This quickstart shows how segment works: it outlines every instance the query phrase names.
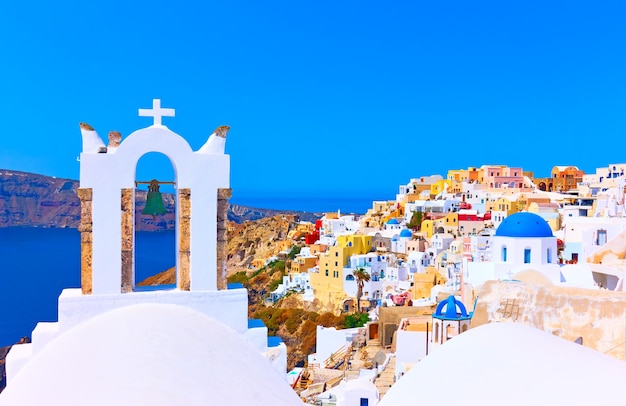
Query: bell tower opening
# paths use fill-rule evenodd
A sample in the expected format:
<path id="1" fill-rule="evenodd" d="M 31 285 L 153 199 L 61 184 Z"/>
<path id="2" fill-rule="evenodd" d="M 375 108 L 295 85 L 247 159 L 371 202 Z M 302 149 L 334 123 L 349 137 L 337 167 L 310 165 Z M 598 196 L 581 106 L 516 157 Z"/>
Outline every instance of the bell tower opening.
<path id="1" fill-rule="evenodd" d="M 136 167 L 135 179 L 136 183 L 134 213 L 135 262 L 134 282 L 135 290 L 150 290 L 176 288 L 176 215 L 177 211 L 176 202 L 176 174 L 171 161 L 166 155 L 156 152 L 150 152 L 143 155 L 138 161 Z"/>

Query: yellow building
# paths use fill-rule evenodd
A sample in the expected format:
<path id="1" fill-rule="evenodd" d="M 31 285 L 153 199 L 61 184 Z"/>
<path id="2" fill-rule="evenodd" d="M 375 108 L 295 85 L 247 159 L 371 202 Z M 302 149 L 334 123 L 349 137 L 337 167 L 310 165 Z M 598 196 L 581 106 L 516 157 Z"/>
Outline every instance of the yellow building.
<path id="1" fill-rule="evenodd" d="M 454 235 L 458 235 L 459 224 L 458 217 L 458 213 L 454 212 L 453 213 L 449 213 L 445 216 L 441 218 L 434 221 L 434 232 L 440 232 L 449 233 Z"/>
<path id="2" fill-rule="evenodd" d="M 458 235 L 458 213 L 454 212 L 447 214 L 443 217 L 433 220 L 423 220 L 421 224 L 421 233 L 426 239 L 430 239 L 434 234 L 439 233 L 449 233 L 454 235 Z"/>
<path id="3" fill-rule="evenodd" d="M 329 247 L 325 244 L 309 244 L 308 246 L 312 255 L 318 255 L 325 252 L 328 248 Z"/>
<path id="4" fill-rule="evenodd" d="M 556 231 L 560 230 L 561 226 L 561 217 L 558 211 L 560 206 L 556 203 L 543 203 L 533 202 L 528 205 L 528 212 L 534 213 L 540 215 L 549 225 L 552 231 Z"/>
<path id="5" fill-rule="evenodd" d="M 366 228 L 372 228 L 381 229 L 386 220 L 383 219 L 389 218 L 391 213 L 398 209 L 398 204 L 394 201 L 374 201 L 371 207 L 367 212 L 360 220 L 361 225 Z"/>
<path id="6" fill-rule="evenodd" d="M 413 274 L 414 285 L 411 291 L 411 297 L 414 299 L 429 298 L 431 294 L 431 290 L 435 285 L 442 284 L 446 283 L 446 278 L 436 271 L 435 267 L 427 267 L 425 273 L 417 273 Z"/>
<path id="7" fill-rule="evenodd" d="M 298 256 L 291 262 L 291 273 L 303 273 L 308 272 L 309 268 L 314 268 L 318 262 L 318 258 L 314 256 L 304 257 Z"/>
<path id="8" fill-rule="evenodd" d="M 475 167 L 470 167 L 467 169 L 449 170 L 447 175 L 447 179 L 451 181 L 461 182 L 465 182 L 469 183 L 477 179 L 478 181 L 481 170 Z"/>
<path id="9" fill-rule="evenodd" d="M 534 197 L 531 195 L 525 194 L 520 194 L 518 198 L 516 203 L 516 207 L 518 211 L 528 211 L 529 205 L 532 203 L 549 203 L 551 202 L 550 198 L 542 197 Z"/>
<path id="10" fill-rule="evenodd" d="M 372 237 L 364 235 L 347 235 L 337 237 L 337 241 L 335 245 L 330 247 L 326 253 L 320 255 L 319 262 L 319 273 L 310 273 L 310 282 L 314 291 L 315 297 L 323 302 L 327 301 L 330 296 L 333 302 L 332 294 L 334 293 L 340 296 L 345 296 L 343 285 L 344 277 L 343 272 L 343 268 L 348 265 L 349 258 L 353 255 L 364 254 L 372 250 Z"/>
<path id="11" fill-rule="evenodd" d="M 453 183 L 449 180 L 439 180 L 431 185 L 430 188 L 430 193 L 431 197 L 437 195 L 442 192 L 446 189 L 449 189 L 452 184 Z"/>
<path id="12" fill-rule="evenodd" d="M 294 245 L 293 241 L 289 240 L 281 240 L 276 242 L 274 253 L 276 255 L 284 251 L 289 251 Z"/>
<path id="13" fill-rule="evenodd" d="M 434 229 L 435 225 L 433 220 L 423 220 L 421 224 L 421 228 L 420 230 L 424 235 L 426 239 L 430 239 L 434 233 Z"/>
<path id="14" fill-rule="evenodd" d="M 512 201 L 505 197 L 501 197 L 495 201 L 488 204 L 492 206 L 491 211 L 495 211 L 506 212 L 507 216 L 512 214 L 518 212 L 518 208 L 516 203 Z"/>

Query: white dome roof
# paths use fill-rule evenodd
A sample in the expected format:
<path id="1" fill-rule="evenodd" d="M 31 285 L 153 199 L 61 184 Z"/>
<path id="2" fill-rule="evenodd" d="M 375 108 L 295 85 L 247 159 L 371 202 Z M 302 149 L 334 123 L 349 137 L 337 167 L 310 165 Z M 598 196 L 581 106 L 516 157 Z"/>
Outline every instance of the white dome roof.
<path id="1" fill-rule="evenodd" d="M 623 405 L 624 401 L 620 391 L 604 390 L 608 388 L 622 388 L 626 375 L 626 363 L 580 345 L 561 339 L 550 334 L 518 323 L 490 323 L 472 329 L 455 337 L 438 348 L 409 370 L 387 393 L 378 406 L 392 406 L 413 405 L 419 398 L 420 404 L 437 405 L 448 405 L 456 401 L 464 404 L 497 405 L 542 405 L 575 404 Z M 595 382 L 602 382 L 602 388 L 597 386 Z"/>
<path id="2" fill-rule="evenodd" d="M 0 405 L 82 404 L 97 405 L 195 405 L 217 404 L 246 405 L 301 405 L 301 400 L 269 362 L 239 334 L 228 326 L 194 310 L 180 306 L 157 304 L 140 304 L 116 309 L 91 319 L 64 333 L 45 347 L 12 379 L 0 397 Z"/>

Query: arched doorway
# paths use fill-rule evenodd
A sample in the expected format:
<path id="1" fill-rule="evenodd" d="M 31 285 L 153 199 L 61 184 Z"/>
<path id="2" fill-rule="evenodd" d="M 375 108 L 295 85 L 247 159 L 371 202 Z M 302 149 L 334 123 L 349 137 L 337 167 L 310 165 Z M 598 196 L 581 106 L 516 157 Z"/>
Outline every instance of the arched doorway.
<path id="1" fill-rule="evenodd" d="M 135 240 L 134 281 L 135 290 L 152 290 L 174 288 L 176 284 L 176 212 L 176 173 L 171 161 L 166 155 L 156 152 L 150 152 L 143 155 L 137 162 L 135 176 L 136 183 L 135 196 L 134 219 Z M 149 184 L 154 179 L 159 181 L 159 189 L 166 214 L 152 214 L 144 213 Z M 149 206 L 154 207 L 154 201 Z"/>

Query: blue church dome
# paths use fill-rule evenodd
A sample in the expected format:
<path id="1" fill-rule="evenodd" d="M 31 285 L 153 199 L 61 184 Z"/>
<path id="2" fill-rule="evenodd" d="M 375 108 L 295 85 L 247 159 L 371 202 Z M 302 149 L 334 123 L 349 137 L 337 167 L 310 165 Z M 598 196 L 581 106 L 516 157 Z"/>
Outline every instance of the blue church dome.
<path id="1" fill-rule="evenodd" d="M 542 238 L 549 237 L 553 237 L 552 231 L 549 225 L 543 218 L 536 214 L 527 212 L 519 212 L 506 217 L 497 229 L 495 235 L 501 237 L 537 237 Z"/>
<path id="2" fill-rule="evenodd" d="M 387 223 L 388 224 L 395 225 L 399 224 L 397 220 L 394 218 L 390 219 Z"/>
<path id="3" fill-rule="evenodd" d="M 467 312 L 466 308 L 463 303 L 455 298 L 455 297 L 451 295 L 445 300 L 440 302 L 437 307 L 433 317 L 444 320 L 462 320 L 472 318 Z"/>
<path id="4" fill-rule="evenodd" d="M 400 233 L 399 235 L 400 237 L 411 238 L 413 235 L 411 231 L 407 229 L 403 229 Z"/>

